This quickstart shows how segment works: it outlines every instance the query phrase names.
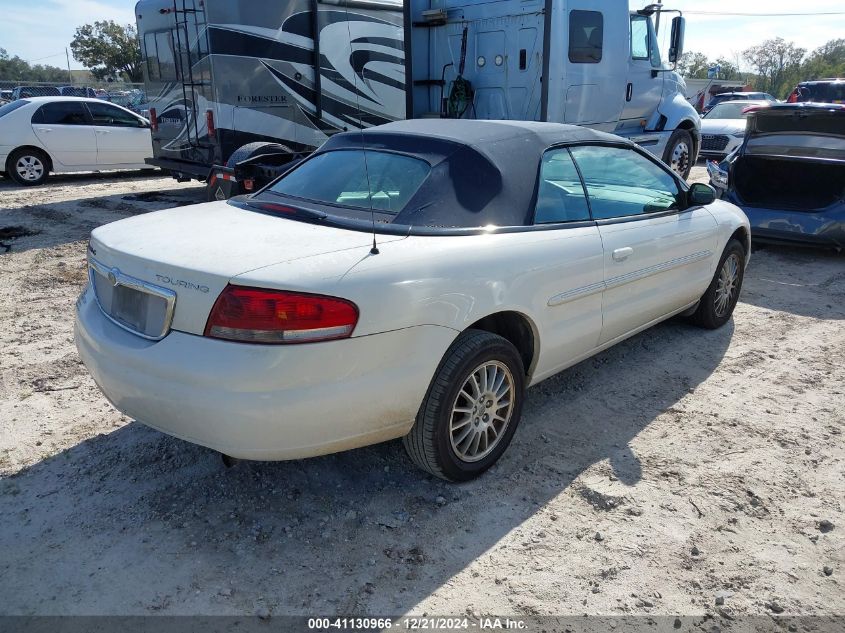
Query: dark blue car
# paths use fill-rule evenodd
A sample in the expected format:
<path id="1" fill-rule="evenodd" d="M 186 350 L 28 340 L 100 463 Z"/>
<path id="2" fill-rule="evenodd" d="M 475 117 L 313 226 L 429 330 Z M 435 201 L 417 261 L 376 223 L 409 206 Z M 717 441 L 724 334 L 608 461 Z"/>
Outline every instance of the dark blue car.
<path id="1" fill-rule="evenodd" d="M 743 145 L 719 165 L 708 164 L 712 184 L 723 192 L 723 198 L 741 207 L 750 220 L 752 235 L 756 240 L 845 248 L 845 106 L 832 104 L 801 103 L 775 105 L 752 112 L 748 118 L 748 127 Z"/>

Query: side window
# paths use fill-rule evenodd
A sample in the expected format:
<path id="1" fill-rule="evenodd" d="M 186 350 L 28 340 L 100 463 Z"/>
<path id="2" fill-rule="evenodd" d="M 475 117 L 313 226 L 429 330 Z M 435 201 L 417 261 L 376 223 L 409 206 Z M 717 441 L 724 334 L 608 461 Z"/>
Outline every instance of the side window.
<path id="1" fill-rule="evenodd" d="M 159 71 L 161 80 L 166 81 L 172 81 L 178 79 L 177 74 L 172 35 L 170 31 L 161 31 L 156 33 L 156 42 L 158 55 Z"/>
<path id="2" fill-rule="evenodd" d="M 160 80 L 159 64 L 156 43 L 155 33 L 147 33 L 144 37 L 144 51 L 146 56 L 146 60 L 149 79 L 152 81 L 156 81 Z"/>
<path id="3" fill-rule="evenodd" d="M 681 189 L 673 176 L 653 162 L 632 149 L 602 146 L 582 146 L 571 148 L 571 153 L 581 172 L 590 202 L 593 218 L 598 219 L 617 218 L 665 211 L 679 208 Z"/>
<path id="4" fill-rule="evenodd" d="M 98 126 L 121 127 L 142 127 L 142 120 L 132 114 L 114 106 L 105 103 L 89 102 L 87 106 L 93 118 L 94 124 Z"/>
<path id="5" fill-rule="evenodd" d="M 569 50 L 568 54 L 570 63 L 598 63 L 602 60 L 603 40 L 603 14 L 595 11 L 571 10 L 569 16 Z"/>
<path id="6" fill-rule="evenodd" d="M 631 30 L 630 34 L 631 42 L 631 58 L 641 60 L 649 59 L 649 38 L 648 17 L 636 15 L 631 17 Z"/>
<path id="7" fill-rule="evenodd" d="M 32 123 L 55 125 L 90 125 L 81 101 L 70 101 L 64 102 L 49 103 L 42 106 L 33 116 Z"/>
<path id="8" fill-rule="evenodd" d="M 537 202 L 535 210 L 534 224 L 542 224 L 589 220 L 590 214 L 583 186 L 568 149 L 551 149 L 545 153 L 541 163 Z"/>

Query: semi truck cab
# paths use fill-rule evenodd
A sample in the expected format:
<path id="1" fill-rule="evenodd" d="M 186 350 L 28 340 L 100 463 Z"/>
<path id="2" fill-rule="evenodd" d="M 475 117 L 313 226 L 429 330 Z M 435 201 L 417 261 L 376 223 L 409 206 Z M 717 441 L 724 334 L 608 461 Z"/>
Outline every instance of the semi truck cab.
<path id="1" fill-rule="evenodd" d="M 661 9 L 656 5 L 630 12 L 627 0 L 496 0 L 487 3 L 470 0 L 410 0 L 405 3 L 405 49 L 408 116 L 551 121 L 581 125 L 631 138 L 686 177 L 697 157 L 700 140 L 700 120 L 694 108 L 686 101 L 684 80 L 662 60 L 652 17 Z M 669 60 L 676 61 L 683 51 L 684 19 L 677 16 L 673 21 Z"/>

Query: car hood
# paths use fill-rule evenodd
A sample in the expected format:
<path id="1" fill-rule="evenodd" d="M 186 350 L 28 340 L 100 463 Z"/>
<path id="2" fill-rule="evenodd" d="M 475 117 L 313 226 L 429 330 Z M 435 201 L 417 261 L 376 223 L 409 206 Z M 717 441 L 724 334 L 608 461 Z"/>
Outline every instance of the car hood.
<path id="1" fill-rule="evenodd" d="M 731 134 L 745 130 L 746 126 L 746 119 L 739 120 L 735 119 L 710 119 L 704 118 L 701 122 L 701 134 L 706 135 Z"/>
<path id="2" fill-rule="evenodd" d="M 309 279 L 339 278 L 367 253 L 372 244 L 372 234 L 364 232 L 324 226 L 258 212 L 223 202 L 213 202 L 140 215 L 99 227 L 92 232 L 88 254 L 106 269 L 118 269 L 121 274 L 176 292 L 177 296 L 172 329 L 200 334 L 213 304 L 220 292 L 238 275 L 276 264 L 290 262 L 285 278 L 278 280 L 281 287 L 293 289 L 308 289 Z M 405 236 L 379 235 L 379 243 L 400 240 Z M 313 261 L 320 258 L 319 266 Z"/>

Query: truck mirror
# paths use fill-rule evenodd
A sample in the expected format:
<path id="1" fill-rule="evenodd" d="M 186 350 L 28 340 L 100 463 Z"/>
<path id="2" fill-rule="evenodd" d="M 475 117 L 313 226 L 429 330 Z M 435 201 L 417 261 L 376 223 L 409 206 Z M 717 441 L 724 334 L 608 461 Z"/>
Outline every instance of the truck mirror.
<path id="1" fill-rule="evenodd" d="M 671 30 L 671 38 L 668 56 L 670 63 L 676 64 L 683 54 L 684 50 L 685 18 L 680 15 L 672 19 Z"/>

